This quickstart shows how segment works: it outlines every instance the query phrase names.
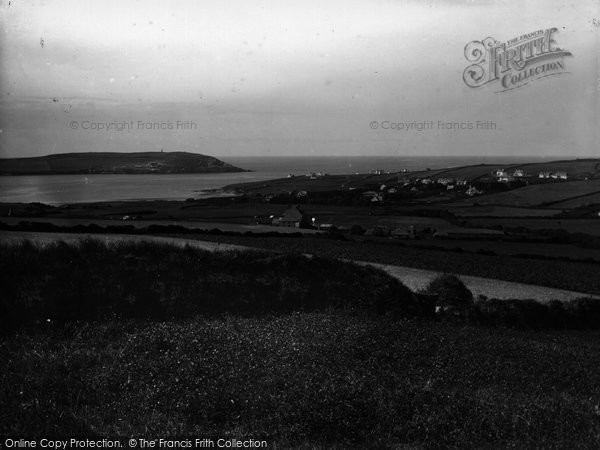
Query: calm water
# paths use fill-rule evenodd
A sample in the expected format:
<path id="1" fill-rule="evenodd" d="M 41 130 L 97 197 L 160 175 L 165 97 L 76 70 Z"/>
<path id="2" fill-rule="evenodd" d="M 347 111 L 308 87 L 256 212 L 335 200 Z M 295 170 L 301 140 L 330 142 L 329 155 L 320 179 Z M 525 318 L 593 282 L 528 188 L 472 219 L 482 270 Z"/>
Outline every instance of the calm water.
<path id="1" fill-rule="evenodd" d="M 543 161 L 541 158 L 471 157 L 262 157 L 229 157 L 222 160 L 242 168 L 253 170 L 252 172 L 216 174 L 110 175 L 90 175 L 0 176 L 0 202 L 38 202 L 52 204 L 139 199 L 182 199 L 214 195 L 203 191 L 215 189 L 234 183 L 256 181 L 285 177 L 289 173 L 301 175 L 311 171 L 338 174 L 359 172 L 367 173 L 372 169 L 383 169 L 389 171 L 409 170 L 430 169 L 483 163 L 504 164 Z"/>

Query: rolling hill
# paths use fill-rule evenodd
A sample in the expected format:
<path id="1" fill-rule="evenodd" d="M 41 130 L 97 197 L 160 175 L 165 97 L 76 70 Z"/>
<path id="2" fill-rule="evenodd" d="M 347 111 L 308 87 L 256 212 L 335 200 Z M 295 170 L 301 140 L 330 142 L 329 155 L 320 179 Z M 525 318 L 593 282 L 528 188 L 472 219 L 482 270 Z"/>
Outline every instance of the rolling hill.
<path id="1" fill-rule="evenodd" d="M 131 153 L 98 152 L 94 153 L 76 153 L 54 154 L 40 157 L 22 158 L 8 158 L 0 159 L 0 175 L 48 175 L 71 174 L 145 174 L 154 173 L 158 174 L 242 172 L 246 170 L 231 165 L 211 156 L 186 152 L 145 152 Z"/>

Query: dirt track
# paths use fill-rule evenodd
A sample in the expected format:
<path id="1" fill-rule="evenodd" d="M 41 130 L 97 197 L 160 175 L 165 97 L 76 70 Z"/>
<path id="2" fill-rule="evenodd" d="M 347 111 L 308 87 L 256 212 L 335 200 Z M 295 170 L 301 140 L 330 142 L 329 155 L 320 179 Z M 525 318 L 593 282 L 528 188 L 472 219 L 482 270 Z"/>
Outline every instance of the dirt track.
<path id="1" fill-rule="evenodd" d="M 83 238 L 89 237 L 106 242 L 134 241 L 135 242 L 148 241 L 164 243 L 181 246 L 189 245 L 192 247 L 212 251 L 247 250 L 256 248 L 230 244 L 168 237 L 108 234 L 77 234 L 10 231 L 0 231 L 0 243 L 17 243 L 26 239 L 42 245 L 60 240 L 67 242 L 76 242 Z M 582 293 L 533 285 L 472 276 L 459 275 L 462 280 L 475 296 L 482 295 L 492 298 L 535 299 L 539 301 L 560 300 L 570 300 L 583 297 L 600 297 Z M 381 269 L 398 279 L 414 291 L 424 287 L 434 277 L 440 273 L 438 272 L 401 266 L 386 265 L 360 261 L 353 261 L 358 264 L 370 265 Z"/>

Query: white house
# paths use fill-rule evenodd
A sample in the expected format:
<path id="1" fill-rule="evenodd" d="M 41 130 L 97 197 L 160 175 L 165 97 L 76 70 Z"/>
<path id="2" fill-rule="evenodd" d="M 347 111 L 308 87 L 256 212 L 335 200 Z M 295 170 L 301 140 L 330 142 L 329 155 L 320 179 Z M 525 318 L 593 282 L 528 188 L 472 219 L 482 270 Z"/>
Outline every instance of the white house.
<path id="1" fill-rule="evenodd" d="M 467 189 L 466 194 L 469 196 L 479 195 L 483 193 L 481 190 L 479 190 L 473 186 L 471 186 Z"/>

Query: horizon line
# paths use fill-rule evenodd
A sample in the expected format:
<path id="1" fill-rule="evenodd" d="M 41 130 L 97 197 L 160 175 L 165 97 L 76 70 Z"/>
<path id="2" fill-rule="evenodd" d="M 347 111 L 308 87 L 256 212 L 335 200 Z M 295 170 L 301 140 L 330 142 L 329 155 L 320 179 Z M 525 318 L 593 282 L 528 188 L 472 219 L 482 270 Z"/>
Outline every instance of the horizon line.
<path id="1" fill-rule="evenodd" d="M 220 155 L 184 150 L 160 151 L 162 150 L 150 150 L 146 151 L 83 151 L 52 153 L 42 155 L 26 156 L 0 156 L 0 159 L 39 158 L 56 155 L 75 154 L 86 154 L 101 153 L 120 154 L 149 153 L 187 153 L 213 157 L 216 158 L 263 158 L 267 157 L 272 158 L 374 158 L 408 158 L 471 158 L 475 159 L 480 158 L 516 158 L 520 159 L 529 158 L 545 159 L 550 158 L 560 158 L 564 160 L 591 159 L 600 159 L 600 158 L 592 156 L 576 155 L 567 155 L 562 154 L 552 155 L 503 155 L 499 154 L 489 155 L 467 155 L 461 154 L 439 155 L 402 155 L 382 154 L 360 155 L 318 154 L 287 155 L 257 154 L 246 155 L 244 154 Z"/>

